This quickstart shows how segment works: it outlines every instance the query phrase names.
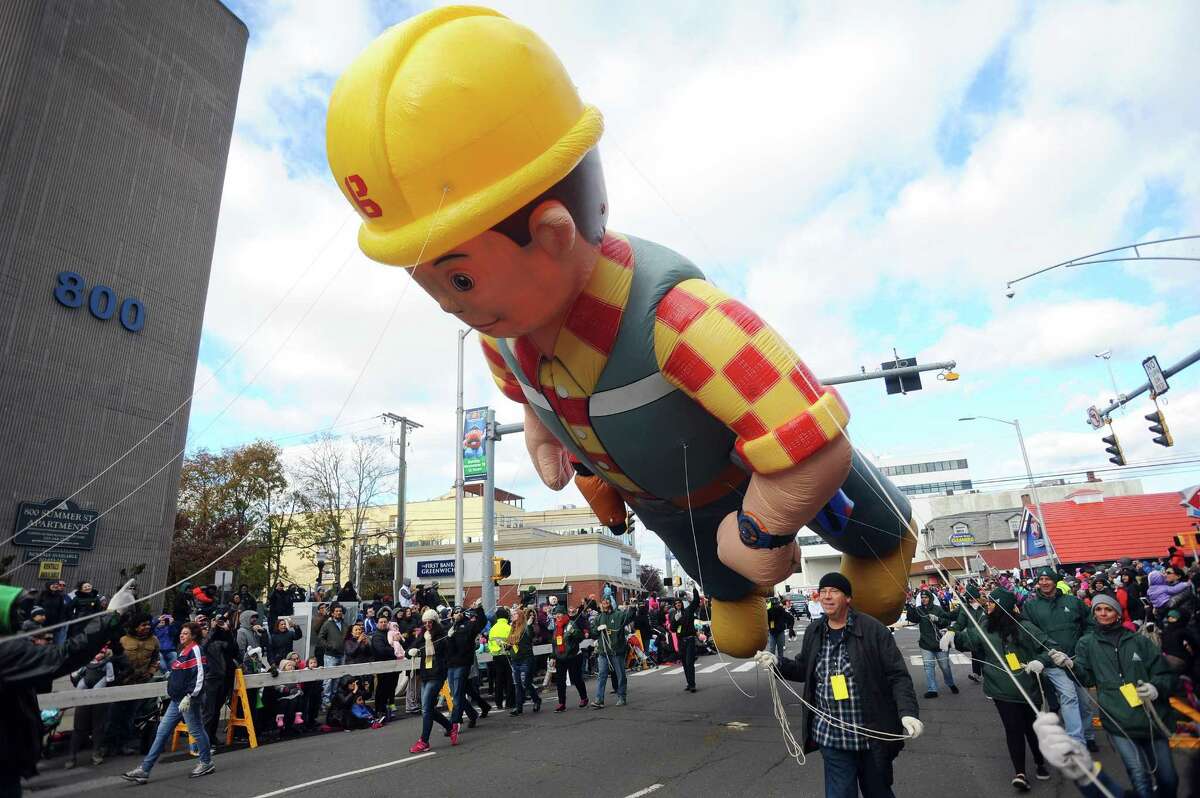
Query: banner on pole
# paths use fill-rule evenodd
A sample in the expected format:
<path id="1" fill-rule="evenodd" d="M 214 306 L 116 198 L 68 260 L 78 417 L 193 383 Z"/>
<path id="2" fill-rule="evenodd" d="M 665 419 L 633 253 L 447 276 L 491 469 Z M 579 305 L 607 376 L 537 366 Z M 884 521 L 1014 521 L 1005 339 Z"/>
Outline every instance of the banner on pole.
<path id="1" fill-rule="evenodd" d="M 464 410 L 463 446 L 463 482 L 482 481 L 487 478 L 485 451 L 486 428 L 488 412 L 488 407 L 479 407 Z"/>
<path id="2" fill-rule="evenodd" d="M 1023 516 L 1019 538 L 1019 558 L 1022 567 L 1035 567 L 1049 563 L 1049 558 L 1045 532 L 1036 515 L 1030 508 L 1026 507 Z"/>

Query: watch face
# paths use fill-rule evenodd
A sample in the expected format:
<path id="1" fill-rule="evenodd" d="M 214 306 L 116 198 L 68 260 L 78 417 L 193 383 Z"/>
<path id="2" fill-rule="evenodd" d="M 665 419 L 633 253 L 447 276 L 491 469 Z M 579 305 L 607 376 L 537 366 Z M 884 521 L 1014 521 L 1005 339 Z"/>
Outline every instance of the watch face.
<path id="1" fill-rule="evenodd" d="M 757 537 L 749 526 L 750 525 L 743 524 L 740 528 L 740 537 L 743 543 L 750 545 L 756 542 Z"/>

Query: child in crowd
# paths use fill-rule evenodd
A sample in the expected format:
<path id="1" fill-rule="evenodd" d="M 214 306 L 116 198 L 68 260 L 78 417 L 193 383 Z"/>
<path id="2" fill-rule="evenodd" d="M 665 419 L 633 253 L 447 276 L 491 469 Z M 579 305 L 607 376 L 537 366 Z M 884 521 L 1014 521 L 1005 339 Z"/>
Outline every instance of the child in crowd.
<path id="1" fill-rule="evenodd" d="M 286 684 L 276 687 L 276 725 L 282 736 L 289 736 L 298 732 L 304 726 L 304 720 L 302 708 L 304 704 L 301 684 Z M 280 673 L 292 672 L 296 670 L 296 662 L 291 658 L 287 658 L 280 661 L 278 668 Z"/>

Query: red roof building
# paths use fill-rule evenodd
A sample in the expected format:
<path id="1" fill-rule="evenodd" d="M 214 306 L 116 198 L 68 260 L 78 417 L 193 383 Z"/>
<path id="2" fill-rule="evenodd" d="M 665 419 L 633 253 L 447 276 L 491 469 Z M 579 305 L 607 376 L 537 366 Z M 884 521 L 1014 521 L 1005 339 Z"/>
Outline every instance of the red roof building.
<path id="1" fill-rule="evenodd" d="M 1069 495 L 1066 501 L 1046 503 L 1042 505 L 1047 534 L 1061 562 L 1073 564 L 1114 562 L 1123 557 L 1140 558 L 1166 556 L 1168 547 L 1174 545 L 1174 536 L 1193 532 L 1195 520 L 1188 516 L 1177 492 L 1108 497 L 1093 489 L 1082 489 Z"/>
<path id="2" fill-rule="evenodd" d="M 980 549 L 975 556 L 983 561 L 986 566 L 992 570 L 1009 571 L 1019 568 L 1018 553 L 1016 546 L 1007 548 L 991 549 Z"/>

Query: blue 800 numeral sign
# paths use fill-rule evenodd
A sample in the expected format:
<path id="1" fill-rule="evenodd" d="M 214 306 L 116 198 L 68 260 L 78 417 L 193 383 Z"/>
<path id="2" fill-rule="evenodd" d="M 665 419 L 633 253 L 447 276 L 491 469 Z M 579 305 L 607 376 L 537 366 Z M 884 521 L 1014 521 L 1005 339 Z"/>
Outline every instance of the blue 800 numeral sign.
<path id="1" fill-rule="evenodd" d="M 117 315 L 122 326 L 130 332 L 139 332 L 144 326 L 146 313 L 142 301 L 131 297 L 125 299 L 118 305 L 116 293 L 110 287 L 102 285 L 93 286 L 89 293 L 85 279 L 79 274 L 68 270 L 58 273 L 54 296 L 58 302 L 68 308 L 76 309 L 82 307 L 85 301 L 91 314 L 99 320 L 106 321 Z"/>

